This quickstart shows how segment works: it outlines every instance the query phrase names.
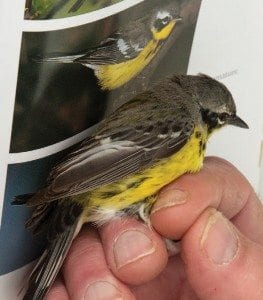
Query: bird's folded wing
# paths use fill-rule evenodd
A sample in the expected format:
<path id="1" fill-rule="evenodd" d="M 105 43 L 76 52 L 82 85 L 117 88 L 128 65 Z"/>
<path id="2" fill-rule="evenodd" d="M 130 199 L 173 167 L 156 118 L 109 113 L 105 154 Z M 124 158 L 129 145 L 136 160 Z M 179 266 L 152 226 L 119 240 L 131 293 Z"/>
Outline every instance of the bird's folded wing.
<path id="1" fill-rule="evenodd" d="M 141 19 L 129 23 L 129 25 L 127 29 L 123 31 L 113 33 L 113 34 L 104 40 L 97 46 L 89 50 L 85 55 L 81 56 L 74 61 L 84 64 L 103 65 L 120 63 L 125 61 L 131 59 L 135 58 L 144 48 L 148 42 L 151 37 L 151 32 L 150 34 L 149 28 L 144 28 L 146 27 L 137 24 L 141 24 Z"/>
<path id="2" fill-rule="evenodd" d="M 26 203 L 29 205 L 35 205 L 83 193 L 101 186 L 118 181 L 124 177 L 128 176 L 144 169 L 161 159 L 169 156 L 179 150 L 186 142 L 193 131 L 193 125 L 188 123 L 180 126 L 171 122 L 165 125 L 166 132 L 164 135 L 162 126 L 151 127 L 149 133 L 149 127 L 145 128 L 141 126 L 136 131 L 135 127 L 123 129 L 121 127 L 118 133 L 115 132 L 113 137 L 104 135 L 98 139 L 91 138 L 84 142 L 79 149 L 69 155 L 68 158 L 56 166 L 52 171 L 48 180 L 48 184 L 46 188 L 39 191 Z"/>

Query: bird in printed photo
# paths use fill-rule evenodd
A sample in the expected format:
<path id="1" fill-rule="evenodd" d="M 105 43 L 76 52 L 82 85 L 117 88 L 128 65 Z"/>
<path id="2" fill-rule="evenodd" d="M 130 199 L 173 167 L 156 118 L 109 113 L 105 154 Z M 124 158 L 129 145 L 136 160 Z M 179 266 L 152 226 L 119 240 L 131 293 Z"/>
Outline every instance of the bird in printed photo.
<path id="1" fill-rule="evenodd" d="M 181 20 L 177 0 L 166 5 L 154 8 L 145 16 L 129 22 L 104 40 L 97 46 L 77 53 L 63 54 L 53 53 L 37 59 L 38 62 L 69 63 L 78 63 L 94 70 L 95 75 L 98 79 L 101 89 L 106 90 L 113 90 L 125 84 L 141 72 L 151 61 L 168 38 L 175 26 Z"/>

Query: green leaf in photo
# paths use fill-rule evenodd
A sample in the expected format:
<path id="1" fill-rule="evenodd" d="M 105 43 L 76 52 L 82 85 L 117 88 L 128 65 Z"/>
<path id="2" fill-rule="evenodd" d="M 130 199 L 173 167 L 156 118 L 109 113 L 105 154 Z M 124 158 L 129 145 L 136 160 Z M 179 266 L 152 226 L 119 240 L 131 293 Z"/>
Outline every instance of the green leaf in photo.
<path id="1" fill-rule="evenodd" d="M 100 9 L 122 1 L 123 0 L 28 0 L 26 5 L 25 16 L 26 19 L 51 19 L 62 18 L 79 15 Z"/>

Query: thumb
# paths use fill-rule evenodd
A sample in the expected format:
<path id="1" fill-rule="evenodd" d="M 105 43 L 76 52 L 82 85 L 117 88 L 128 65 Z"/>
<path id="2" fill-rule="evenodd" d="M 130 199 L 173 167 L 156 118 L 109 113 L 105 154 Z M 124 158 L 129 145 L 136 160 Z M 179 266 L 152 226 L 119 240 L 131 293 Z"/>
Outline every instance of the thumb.
<path id="1" fill-rule="evenodd" d="M 237 230 L 235 226 L 220 213 L 214 209 L 209 208 L 200 215 L 200 216 L 184 236 L 182 242 L 182 256 L 186 266 L 187 277 L 192 287 L 200 299 L 236 299 L 240 300 L 245 299 L 263 299 L 263 247 L 248 239 Z"/>

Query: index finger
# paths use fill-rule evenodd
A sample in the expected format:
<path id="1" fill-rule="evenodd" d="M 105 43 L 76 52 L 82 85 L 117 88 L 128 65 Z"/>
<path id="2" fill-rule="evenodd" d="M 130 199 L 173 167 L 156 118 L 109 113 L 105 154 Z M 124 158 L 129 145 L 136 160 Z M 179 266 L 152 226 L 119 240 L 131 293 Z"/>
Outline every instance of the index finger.
<path id="1" fill-rule="evenodd" d="M 220 211 L 237 226 L 240 231 L 252 240 L 259 243 L 263 243 L 263 208 L 253 189 L 245 177 L 232 165 L 223 159 L 212 157 L 205 158 L 204 166 L 201 171 L 195 174 L 185 174 L 161 190 L 159 194 L 151 215 L 151 221 L 155 229 L 164 236 L 174 239 L 180 239 L 200 215 L 207 207 L 214 207 Z"/>

